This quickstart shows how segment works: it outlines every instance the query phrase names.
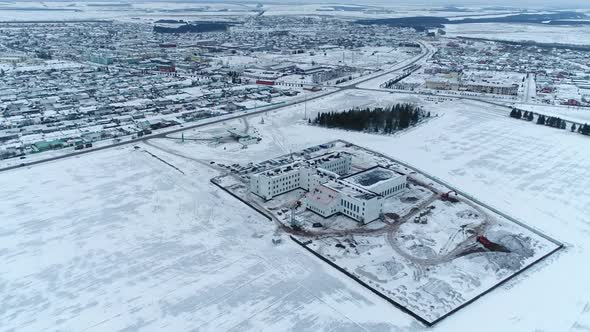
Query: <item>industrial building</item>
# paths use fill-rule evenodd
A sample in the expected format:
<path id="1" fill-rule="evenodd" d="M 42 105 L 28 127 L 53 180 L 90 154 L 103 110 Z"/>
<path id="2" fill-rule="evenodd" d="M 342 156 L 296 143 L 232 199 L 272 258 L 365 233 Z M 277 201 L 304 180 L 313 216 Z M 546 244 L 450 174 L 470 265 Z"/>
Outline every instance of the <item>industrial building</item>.
<path id="1" fill-rule="evenodd" d="M 382 167 L 374 167 L 346 177 L 351 172 L 351 155 L 340 152 L 335 152 L 305 161 L 300 161 L 257 173 L 252 175 L 250 179 L 250 188 L 251 192 L 267 200 L 287 192 L 298 189 L 304 189 L 308 192 L 303 200 L 304 207 L 326 218 L 339 213 L 345 215 L 363 224 L 379 218 L 382 212 L 383 199 L 403 191 L 406 187 L 407 176 Z"/>

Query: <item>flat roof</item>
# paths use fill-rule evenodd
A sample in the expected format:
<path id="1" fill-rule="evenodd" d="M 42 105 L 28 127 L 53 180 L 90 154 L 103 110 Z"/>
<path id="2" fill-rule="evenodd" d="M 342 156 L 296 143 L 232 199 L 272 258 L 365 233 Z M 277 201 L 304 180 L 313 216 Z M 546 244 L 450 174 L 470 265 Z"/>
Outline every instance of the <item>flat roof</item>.
<path id="1" fill-rule="evenodd" d="M 323 184 L 323 185 L 331 189 L 335 190 L 339 192 L 353 197 L 360 200 L 369 200 L 374 198 L 378 196 L 378 195 L 374 193 L 359 186 L 354 185 L 353 183 L 349 183 L 345 181 L 333 180 Z"/>
<path id="2" fill-rule="evenodd" d="M 346 181 L 350 182 L 358 186 L 369 190 L 374 187 L 383 182 L 388 180 L 397 178 L 403 176 L 395 171 L 378 166 L 358 173 L 346 178 Z"/>
<path id="3" fill-rule="evenodd" d="M 344 152 L 335 151 L 306 160 L 298 160 L 291 162 L 283 164 L 255 173 L 255 175 L 263 175 L 271 177 L 282 175 L 283 173 L 292 171 L 297 170 L 302 167 L 311 167 L 318 168 L 323 163 L 335 159 L 340 159 L 350 155 Z"/>

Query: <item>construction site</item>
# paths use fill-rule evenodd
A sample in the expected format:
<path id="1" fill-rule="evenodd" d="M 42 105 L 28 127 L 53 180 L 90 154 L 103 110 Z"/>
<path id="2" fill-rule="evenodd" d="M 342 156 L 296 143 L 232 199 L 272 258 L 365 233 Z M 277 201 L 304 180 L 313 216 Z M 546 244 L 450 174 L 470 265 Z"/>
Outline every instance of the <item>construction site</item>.
<path id="1" fill-rule="evenodd" d="M 248 118 L 240 118 L 240 126 L 231 126 L 224 123 L 220 127 L 216 127 L 206 130 L 201 131 L 193 135 L 185 135 L 184 133 L 167 135 L 166 138 L 180 141 L 181 142 L 191 142 L 208 145 L 214 147 L 220 147 L 234 149 L 244 149 L 253 144 L 257 144 L 261 139 L 255 128 L 251 127 Z"/>
<path id="2" fill-rule="evenodd" d="M 334 141 L 255 164 L 244 166 L 211 180 L 214 183 L 262 214 L 278 226 L 273 242 L 279 245 L 286 235 L 318 257 L 425 324 L 431 325 L 451 314 L 559 249 L 561 244 L 500 212 L 404 164 L 383 155 L 343 141 Z M 267 199 L 252 192 L 250 180 L 258 174 L 280 174 L 290 180 L 295 177 L 282 173 L 285 168 L 292 172 L 296 165 L 317 164 L 316 160 L 326 162 L 328 155 L 347 156 L 351 161 L 346 173 L 340 175 L 322 170 L 320 183 L 312 188 L 295 185 L 288 186 L 286 191 Z M 336 187 L 330 183 L 353 183 L 363 188 L 350 190 L 357 197 L 372 199 L 374 194 L 379 203 L 379 217 L 374 220 L 360 221 L 344 211 L 325 216 L 317 212 L 313 200 L 320 186 Z M 388 180 L 385 176 L 388 172 L 405 178 L 403 189 L 388 195 L 369 191 Z M 338 198 L 333 190 L 328 196 Z"/>

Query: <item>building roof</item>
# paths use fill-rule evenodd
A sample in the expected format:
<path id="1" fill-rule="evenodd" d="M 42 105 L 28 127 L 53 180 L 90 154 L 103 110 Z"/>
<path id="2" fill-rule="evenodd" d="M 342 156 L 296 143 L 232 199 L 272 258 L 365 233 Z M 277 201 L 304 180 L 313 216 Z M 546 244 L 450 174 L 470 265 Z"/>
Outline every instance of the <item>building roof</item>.
<path id="1" fill-rule="evenodd" d="M 349 183 L 344 181 L 336 180 L 332 180 L 322 185 L 346 195 L 353 197 L 360 200 L 369 200 L 374 198 L 378 196 L 378 195 L 374 193 L 359 186 L 354 185 L 353 183 Z"/>
<path id="2" fill-rule="evenodd" d="M 355 174 L 351 176 L 346 178 L 346 182 L 347 181 L 365 189 L 370 190 L 385 181 L 397 178 L 402 176 L 402 175 L 391 170 L 378 166 Z"/>
<path id="3" fill-rule="evenodd" d="M 338 196 L 338 191 L 335 190 L 327 186 L 321 186 L 311 190 L 307 197 L 308 200 L 312 200 L 316 202 L 320 202 L 322 204 L 326 206 L 330 204 L 336 200 Z"/>
<path id="4" fill-rule="evenodd" d="M 323 163 L 331 160 L 343 158 L 349 155 L 342 152 L 333 152 L 323 155 L 307 160 L 301 160 L 285 164 L 269 169 L 258 172 L 257 175 L 262 175 L 272 177 L 281 175 L 287 172 L 290 172 L 294 170 L 297 170 L 302 167 L 312 167 L 317 168 L 321 167 Z"/>

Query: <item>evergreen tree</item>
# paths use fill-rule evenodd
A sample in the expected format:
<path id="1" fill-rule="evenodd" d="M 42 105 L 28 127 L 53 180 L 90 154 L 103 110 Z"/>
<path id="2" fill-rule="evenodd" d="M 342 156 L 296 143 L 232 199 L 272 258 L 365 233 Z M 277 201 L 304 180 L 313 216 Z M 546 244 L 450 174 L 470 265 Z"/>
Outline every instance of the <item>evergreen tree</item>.
<path id="1" fill-rule="evenodd" d="M 412 124 L 416 124 L 419 120 L 419 115 L 418 111 L 414 110 L 413 112 L 412 110 Z"/>
<path id="2" fill-rule="evenodd" d="M 358 131 L 372 132 L 389 134 L 398 129 L 403 129 L 418 122 L 423 114 L 419 108 L 409 104 L 396 104 L 398 105 L 389 106 L 385 108 L 378 107 L 373 109 L 368 108 L 362 109 L 357 108 L 340 112 L 322 112 L 318 113 L 313 121 L 314 124 L 330 128 L 339 128 Z"/>
<path id="3" fill-rule="evenodd" d="M 529 121 L 533 121 L 534 118 L 533 113 L 534 112 L 529 112 L 529 114 L 527 120 Z"/>
<path id="4" fill-rule="evenodd" d="M 510 113 L 510 117 L 515 118 L 516 118 L 516 109 L 513 108 Z"/>
<path id="5" fill-rule="evenodd" d="M 576 128 L 575 123 L 572 123 L 571 128 L 571 132 L 575 132 L 576 130 Z"/>

